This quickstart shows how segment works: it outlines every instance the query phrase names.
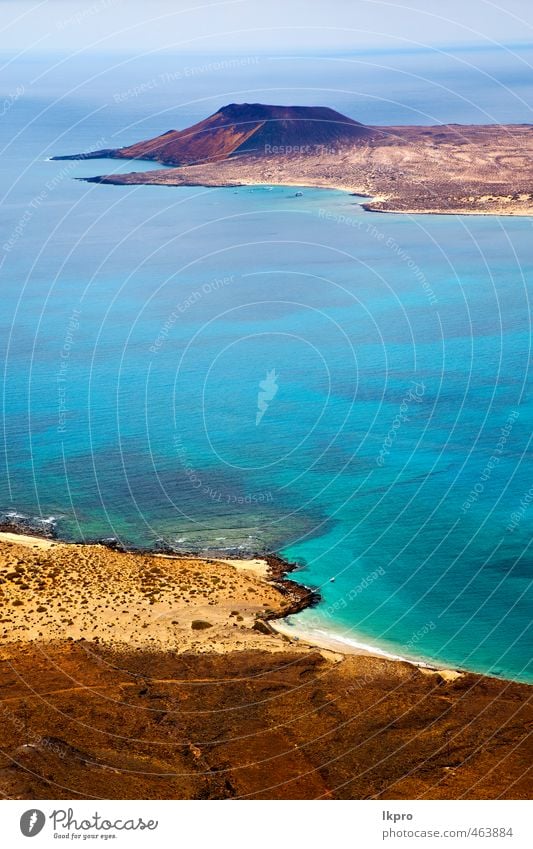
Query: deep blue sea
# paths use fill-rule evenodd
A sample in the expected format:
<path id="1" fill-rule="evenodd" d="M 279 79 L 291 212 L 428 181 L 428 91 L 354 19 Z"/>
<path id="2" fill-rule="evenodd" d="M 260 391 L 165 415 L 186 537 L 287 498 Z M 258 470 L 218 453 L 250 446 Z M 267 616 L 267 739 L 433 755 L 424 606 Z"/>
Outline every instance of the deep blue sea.
<path id="1" fill-rule="evenodd" d="M 115 161 L 50 162 L 50 156 L 124 144 L 202 119 L 230 101 L 329 105 L 368 123 L 532 122 L 532 49 L 485 50 L 278 57 L 130 56 L 3 58 L 0 157 L 3 395 L 0 511 L 54 520 L 59 535 L 80 541 L 114 536 L 127 545 L 277 551 L 302 565 L 299 580 L 322 591 L 323 603 L 293 619 L 293 628 L 375 645 L 388 652 L 533 681 L 531 605 L 533 494 L 530 445 L 533 421 L 530 308 L 533 268 L 533 220 L 525 218 L 378 215 L 364 212 L 355 197 L 338 191 L 271 187 L 229 189 L 102 186 L 73 179 L 117 169 Z M 154 167 L 147 163 L 119 163 L 122 171 Z"/>

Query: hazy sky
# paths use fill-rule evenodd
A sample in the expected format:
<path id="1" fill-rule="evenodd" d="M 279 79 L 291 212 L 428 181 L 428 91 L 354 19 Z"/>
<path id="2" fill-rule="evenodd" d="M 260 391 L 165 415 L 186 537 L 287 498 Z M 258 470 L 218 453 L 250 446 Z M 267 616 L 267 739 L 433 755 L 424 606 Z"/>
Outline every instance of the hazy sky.
<path id="1" fill-rule="evenodd" d="M 267 50 L 345 49 L 443 44 L 533 41 L 533 0 L 408 0 L 404 3 L 393 0 L 225 0 L 84 0 L 0 0 L 0 49 L 60 49 L 109 51 L 115 49 L 149 50 L 177 47 L 199 52 Z"/>

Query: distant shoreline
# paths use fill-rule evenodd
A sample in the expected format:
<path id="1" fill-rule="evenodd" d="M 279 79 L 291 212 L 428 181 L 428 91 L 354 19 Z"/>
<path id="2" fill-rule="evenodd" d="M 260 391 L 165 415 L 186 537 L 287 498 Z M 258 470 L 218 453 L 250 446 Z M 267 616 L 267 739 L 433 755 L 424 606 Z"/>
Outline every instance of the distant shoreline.
<path id="1" fill-rule="evenodd" d="M 528 124 L 367 126 L 326 107 L 284 107 L 259 104 L 230 104 L 197 124 L 183 130 L 171 130 L 156 137 L 126 146 L 51 157 L 56 160 L 75 159 L 86 160 L 111 159 L 157 163 L 158 170 L 85 177 L 83 181 L 115 185 L 143 185 L 232 187 L 256 185 L 302 186 L 343 190 L 370 199 L 361 206 L 367 211 L 380 213 L 516 216 L 533 216 L 533 126 Z"/>
<path id="2" fill-rule="evenodd" d="M 265 633 L 270 629 L 303 646 L 316 647 L 342 654 L 363 654 L 411 663 L 416 666 L 429 667 L 427 663 L 387 653 L 369 644 L 362 644 L 352 647 L 347 644 L 342 648 L 340 643 L 326 637 L 322 639 L 312 634 L 285 624 L 283 620 L 319 603 L 320 594 L 286 576 L 295 571 L 298 567 L 273 554 L 236 558 L 220 556 L 216 553 L 186 554 L 168 552 L 128 550 L 121 548 L 115 550 L 119 554 L 129 554 L 139 558 L 148 557 L 195 564 L 207 560 L 226 564 L 240 572 L 253 575 L 266 585 L 273 586 L 284 596 L 286 603 L 281 619 L 277 611 L 271 611 L 260 617 L 265 624 Z M 49 552 L 56 548 L 72 548 L 73 553 L 80 549 L 103 546 L 102 542 L 88 544 L 66 542 L 56 537 L 52 538 L 42 535 L 13 531 L 0 531 L 0 543 L 12 543 L 39 550 Z M 114 551 L 111 546 L 110 554 Z"/>

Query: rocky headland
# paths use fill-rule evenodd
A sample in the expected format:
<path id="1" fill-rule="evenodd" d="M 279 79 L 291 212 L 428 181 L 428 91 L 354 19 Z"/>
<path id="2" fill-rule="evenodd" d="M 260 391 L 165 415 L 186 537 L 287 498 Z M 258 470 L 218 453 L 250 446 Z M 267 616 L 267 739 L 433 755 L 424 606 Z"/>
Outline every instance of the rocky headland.
<path id="1" fill-rule="evenodd" d="M 124 147 L 56 157 L 60 159 L 91 158 L 143 159 L 168 166 L 159 170 L 89 177 L 89 181 L 119 185 L 143 184 L 173 186 L 184 185 L 233 186 L 257 184 L 326 187 L 343 189 L 370 198 L 363 206 L 370 211 L 411 213 L 533 215 L 533 125 L 366 126 L 327 107 L 290 107 L 259 104 L 229 104 L 199 123 L 184 130 L 170 130 L 154 138 Z"/>
<path id="2" fill-rule="evenodd" d="M 467 673 L 449 673 L 363 654 L 345 656 L 289 639 L 270 629 L 269 622 L 316 600 L 313 593 L 285 578 L 283 563 L 275 558 L 238 561 L 125 552 L 99 545 L 73 545 L 6 532 L 0 536 L 0 595 L 2 602 L 0 653 L 0 790 L 6 798 L 302 799 L 329 798 L 529 798 L 531 783 L 533 709 L 530 686 Z"/>

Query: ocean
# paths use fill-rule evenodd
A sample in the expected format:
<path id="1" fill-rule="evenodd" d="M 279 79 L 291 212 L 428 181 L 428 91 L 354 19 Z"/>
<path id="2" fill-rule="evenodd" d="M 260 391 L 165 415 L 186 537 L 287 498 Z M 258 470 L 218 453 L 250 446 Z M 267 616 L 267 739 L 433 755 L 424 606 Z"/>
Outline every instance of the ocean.
<path id="1" fill-rule="evenodd" d="M 0 509 L 4 517 L 48 521 L 63 538 L 80 541 L 114 537 L 127 546 L 246 552 L 274 550 L 300 566 L 296 579 L 321 591 L 322 603 L 290 619 L 291 632 L 375 647 L 387 653 L 532 682 L 531 539 L 533 491 L 529 463 L 532 426 L 530 293 L 533 268 L 533 221 L 527 218 L 374 214 L 363 211 L 358 198 L 339 191 L 272 187 L 222 188 L 115 187 L 81 182 L 73 178 L 154 166 L 150 163 L 106 161 L 48 161 L 51 156 L 125 144 L 197 121 L 232 101 L 328 105 L 366 123 L 532 122 L 531 48 L 431 52 L 340 54 L 336 56 L 240 56 L 149 55 L 2 57 L 1 220 L 3 439 Z"/>

